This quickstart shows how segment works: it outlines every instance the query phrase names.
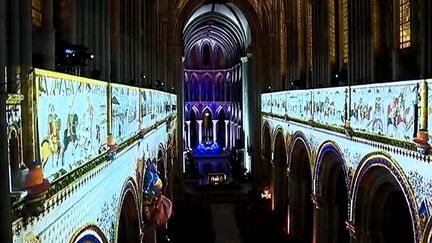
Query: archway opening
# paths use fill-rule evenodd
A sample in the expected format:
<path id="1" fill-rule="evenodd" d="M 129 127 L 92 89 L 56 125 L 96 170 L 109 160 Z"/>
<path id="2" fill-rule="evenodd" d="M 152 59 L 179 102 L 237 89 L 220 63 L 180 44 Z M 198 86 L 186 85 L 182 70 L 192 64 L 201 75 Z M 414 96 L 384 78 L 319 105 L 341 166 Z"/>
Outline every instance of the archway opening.
<path id="1" fill-rule="evenodd" d="M 197 133 L 197 117 L 194 109 L 192 109 L 190 113 L 190 144 L 191 148 L 195 148 L 197 145 L 198 136 Z"/>
<path id="2" fill-rule="evenodd" d="M 225 113 L 223 109 L 222 108 L 219 112 L 218 116 L 217 127 L 217 143 L 223 148 L 227 147 L 226 146 L 226 133 L 227 135 L 225 128 L 226 130 L 225 119 L 226 121 Z"/>
<path id="3" fill-rule="evenodd" d="M 345 223 L 348 217 L 348 195 L 343 167 L 343 161 L 333 152 L 326 152 L 322 158 L 322 164 L 321 173 L 319 176 L 319 193 L 320 197 L 318 215 L 318 232 L 317 243 L 324 243 L 331 242 L 336 243 L 342 243 L 349 242 L 350 239 L 349 232 L 346 228 Z"/>
<path id="4" fill-rule="evenodd" d="M 191 152 L 191 157 L 208 160 L 212 156 L 218 155 L 222 164 L 226 159 L 231 160 L 242 167 L 241 172 L 245 169 L 250 173 L 250 151 L 245 146 L 250 133 L 247 116 L 249 100 L 246 96 L 248 88 L 248 75 L 234 75 L 242 72 L 246 73 L 248 64 L 245 60 L 251 57 L 248 53 L 252 37 L 251 30 L 245 14 L 233 2 L 207 1 L 201 1 L 188 16 L 182 24 L 183 64 L 184 76 L 190 77 L 197 74 L 199 82 L 199 87 L 191 87 L 195 82 L 189 82 L 185 79 L 185 89 L 194 90 L 200 90 L 199 101 L 191 96 L 184 99 L 185 107 L 196 106 L 203 116 L 198 146 Z M 225 119 L 233 114 L 228 109 L 218 114 L 216 107 L 242 107 L 242 114 L 238 114 L 239 119 L 235 122 L 238 130 L 225 124 Z M 232 138 L 234 131 L 237 136 L 228 143 L 228 138 Z M 234 149 L 237 138 L 238 144 L 243 147 Z M 202 109 L 207 107 L 209 111 Z M 230 130 L 230 136 L 226 130 Z"/>
<path id="5" fill-rule="evenodd" d="M 288 186 L 289 197 L 288 220 L 288 234 L 292 236 L 292 238 L 303 242 L 312 242 L 313 208 L 311 198 L 312 180 L 310 162 L 306 146 L 302 140 L 296 140 L 292 151 L 289 171 Z"/>
<path id="6" fill-rule="evenodd" d="M 287 207 L 288 203 L 287 182 L 287 157 L 285 143 L 283 133 L 279 132 L 276 137 L 275 144 L 275 150 L 274 161 L 275 165 L 274 188 L 274 206 L 276 214 L 278 218 L 283 225 L 287 222 L 287 212 L 288 214 Z"/>
<path id="7" fill-rule="evenodd" d="M 132 193 L 128 191 L 125 196 L 121 208 L 119 223 L 118 230 L 118 235 L 117 242 L 121 243 L 123 242 L 140 243 L 140 234 L 138 214 L 134 197 Z"/>
<path id="8" fill-rule="evenodd" d="M 260 164 L 260 165 L 257 169 L 258 182 L 260 187 L 266 187 L 270 186 L 270 181 L 271 183 L 272 179 L 271 152 L 271 139 L 270 130 L 268 126 L 264 126 L 263 139 L 264 143 L 263 152 L 263 160 Z"/>
<path id="9" fill-rule="evenodd" d="M 402 189 L 391 173 L 387 169 L 380 167 L 375 167 L 370 169 L 365 173 L 360 182 L 355 203 L 355 223 L 358 233 L 358 242 L 405 242 L 407 243 L 414 242 L 413 224 L 408 204 Z"/>
<path id="10" fill-rule="evenodd" d="M 205 109 L 202 116 L 202 138 L 201 138 L 203 143 L 208 143 L 212 141 L 213 139 L 213 128 L 212 115 L 209 109 Z"/>

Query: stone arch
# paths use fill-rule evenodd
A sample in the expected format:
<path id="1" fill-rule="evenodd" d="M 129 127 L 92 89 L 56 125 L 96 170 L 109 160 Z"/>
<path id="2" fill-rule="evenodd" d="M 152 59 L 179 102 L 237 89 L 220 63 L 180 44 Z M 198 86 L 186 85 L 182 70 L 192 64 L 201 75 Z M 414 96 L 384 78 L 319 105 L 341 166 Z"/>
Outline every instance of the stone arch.
<path id="1" fill-rule="evenodd" d="M 140 238 L 141 218 L 139 213 L 140 211 L 138 207 L 137 187 L 135 182 L 132 177 L 128 177 L 125 181 L 121 191 L 121 196 L 118 205 L 116 229 L 116 236 L 117 242 L 139 242 Z"/>
<path id="2" fill-rule="evenodd" d="M 262 152 L 264 149 L 264 145 L 265 143 L 264 138 L 264 134 L 266 130 L 264 129 L 268 129 L 268 130 L 270 134 L 270 143 L 271 141 L 271 129 L 270 125 L 268 121 L 266 121 L 262 124 L 261 129 L 261 148 Z M 271 146 L 270 147 L 271 149 Z"/>
<path id="3" fill-rule="evenodd" d="M 288 147 L 288 157 L 289 155 L 288 164 L 288 171 L 290 170 L 291 160 L 291 156 L 293 153 L 294 145 L 297 143 L 295 142 L 301 141 L 304 145 L 306 149 L 307 155 L 308 156 L 310 162 L 311 154 L 311 150 L 306 138 L 306 137 L 303 132 L 299 131 L 296 131 L 293 135 L 292 134 L 291 141 Z M 311 169 L 312 171 L 312 168 Z"/>
<path id="4" fill-rule="evenodd" d="M 394 206 L 398 202 L 403 204 L 399 206 L 403 208 L 391 209 L 396 212 L 395 215 L 402 217 L 404 213 L 406 217 L 410 219 L 412 232 L 402 232 L 401 230 L 393 229 L 392 233 L 385 233 L 385 229 L 373 227 L 372 237 L 396 237 L 403 242 L 411 242 L 411 241 L 405 241 L 404 237 L 408 237 L 412 233 L 412 239 L 414 243 L 419 243 L 418 221 L 417 216 L 418 208 L 413 191 L 403 170 L 391 156 L 383 152 L 372 152 L 363 157 L 358 166 L 351 184 L 351 190 L 352 194 L 351 199 L 350 222 L 354 227 L 354 233 L 360 241 L 364 238 L 365 231 L 369 230 L 363 227 L 369 227 L 370 218 L 364 215 L 375 208 L 380 208 L 374 204 L 378 204 L 382 207 L 387 206 Z M 383 214 L 388 213 L 386 209 L 378 215 L 374 215 L 375 221 L 385 221 Z M 392 204 L 387 205 L 387 200 L 392 201 Z M 390 222 L 399 222 L 399 220 L 390 220 Z M 366 186 L 362 183 L 371 183 Z M 360 201 L 361 207 L 356 204 Z M 378 200 L 376 196 L 380 196 Z M 407 212 L 403 212 L 405 208 Z M 407 233 L 407 235 L 402 234 Z"/>
<path id="5" fill-rule="evenodd" d="M 348 217 L 349 208 L 349 179 L 346 164 L 340 149 L 334 141 L 325 141 L 319 148 L 314 171 L 314 193 L 313 199 L 317 209 L 316 214 L 314 236 L 318 243 L 325 242 L 342 243 L 349 242 L 350 236 L 345 224 Z"/>
<path id="6" fill-rule="evenodd" d="M 97 225 L 89 223 L 79 228 L 72 235 L 72 236 L 68 242 L 71 243 L 75 243 L 85 241 L 87 240 L 91 242 L 95 242 L 108 243 L 108 240 L 102 231 Z"/>
<path id="7" fill-rule="evenodd" d="M 313 190 L 314 194 L 318 194 L 320 193 L 319 189 L 321 170 L 323 165 L 322 160 L 323 162 L 323 158 L 326 153 L 330 152 L 334 153 L 338 157 L 340 164 L 344 177 L 347 191 L 349 192 L 350 190 L 350 184 L 348 172 L 348 168 L 346 164 L 346 162 L 338 145 L 333 141 L 328 140 L 321 144 L 321 145 L 318 150 L 317 155 L 316 163 L 315 163 L 313 179 L 314 181 L 314 186 Z"/>
<path id="8" fill-rule="evenodd" d="M 425 229 L 423 233 L 423 238 L 422 243 L 428 243 L 432 242 L 432 217 L 429 217 L 429 219 L 426 224 Z"/>
<path id="9" fill-rule="evenodd" d="M 313 214 L 313 207 L 311 198 L 312 190 L 312 175 L 310 158 L 310 149 L 307 143 L 304 134 L 300 132 L 296 132 L 293 136 L 289 147 L 288 174 L 288 205 L 287 232 L 294 240 L 298 240 L 301 242 L 312 242 L 313 228 L 312 230 Z"/>
<path id="10" fill-rule="evenodd" d="M 279 217 L 280 223 L 284 224 L 285 219 L 286 221 L 288 199 L 287 190 L 287 160 L 286 147 L 285 134 L 281 128 L 277 128 L 275 132 L 273 159 L 274 168 L 273 179 L 273 207 Z"/>
<path id="11" fill-rule="evenodd" d="M 261 185 L 259 186 L 271 186 L 271 185 L 273 181 L 272 169 L 273 165 L 272 158 L 272 148 L 271 133 L 271 129 L 268 123 L 269 122 L 265 122 L 262 129 L 262 135 L 261 152 L 262 160 L 257 169 L 257 173 L 256 177 L 260 180 Z"/>
<path id="12" fill-rule="evenodd" d="M 285 134 L 282 127 L 279 125 L 275 127 L 272 134 L 272 150 L 274 154 L 274 149 L 277 135 L 280 133 Z M 285 143 L 285 136 L 283 136 L 284 140 Z"/>
<path id="13" fill-rule="evenodd" d="M 221 105 L 220 104 L 216 110 L 216 117 L 218 117 L 220 112 L 223 111 L 225 113 L 226 113 L 224 107 Z"/>
<path id="14" fill-rule="evenodd" d="M 210 106 L 206 105 L 202 110 L 201 115 L 201 119 L 202 119 L 204 114 L 206 110 L 208 110 L 212 118 L 214 118 L 214 115 L 212 109 L 211 110 Z"/>

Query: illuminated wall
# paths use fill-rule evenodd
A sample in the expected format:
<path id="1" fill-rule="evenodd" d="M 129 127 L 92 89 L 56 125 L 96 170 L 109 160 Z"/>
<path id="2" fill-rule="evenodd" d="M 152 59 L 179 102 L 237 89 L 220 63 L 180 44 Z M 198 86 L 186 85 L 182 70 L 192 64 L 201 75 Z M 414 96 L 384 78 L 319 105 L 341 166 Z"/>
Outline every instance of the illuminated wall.
<path id="1" fill-rule="evenodd" d="M 139 89 L 121 85 L 113 84 L 111 87 L 112 96 L 111 100 L 112 108 L 112 117 L 111 132 L 113 136 L 117 142 L 123 141 L 128 138 L 135 134 L 139 126 Z"/>
<path id="2" fill-rule="evenodd" d="M 78 166 L 84 161 L 88 161 L 96 156 L 103 150 L 106 143 L 107 125 L 107 83 L 97 81 L 88 79 L 76 79 L 66 76 L 58 76 L 50 72 L 37 71 L 35 77 L 36 102 L 35 107 L 37 119 L 37 134 L 35 134 L 39 145 L 38 149 L 45 176 L 48 177 L 52 176 L 61 169 L 68 171 Z"/>
<path id="3" fill-rule="evenodd" d="M 432 101 L 429 95 L 431 80 L 410 81 L 308 90 L 296 90 L 262 94 L 261 112 L 262 116 L 262 133 L 267 125 L 270 131 L 272 152 L 274 153 L 275 136 L 282 131 L 288 153 L 290 153 L 294 142 L 301 138 L 306 144 L 312 178 L 312 189 L 315 199 L 319 204 L 319 178 L 324 147 L 332 147 L 340 156 L 346 172 L 349 201 L 349 220 L 353 220 L 354 210 L 351 204 L 357 193 L 357 189 L 353 186 L 363 174 L 358 172 L 369 166 L 379 166 L 386 169 L 393 175 L 400 186 L 405 196 L 413 223 L 415 242 L 421 242 L 422 237 L 431 237 L 430 224 L 432 206 L 430 202 L 432 195 L 432 169 L 430 153 L 424 154 L 424 144 L 418 140 L 421 136 L 413 131 L 428 130 L 432 122 L 431 111 Z M 261 148 L 265 148 L 263 139 Z M 418 104 L 419 109 L 415 112 Z"/>
<path id="4" fill-rule="evenodd" d="M 124 196 L 128 191 L 133 194 L 138 214 L 141 212 L 143 175 L 145 171 L 144 161 L 148 159 L 156 159 L 158 152 L 162 152 L 163 156 L 168 158 L 166 149 L 171 146 L 170 152 L 175 154 L 174 137 L 176 122 L 176 96 L 163 92 L 103 82 L 74 76 L 36 69 L 32 75 L 32 89 L 34 96 L 32 107 L 34 119 L 33 138 L 36 142 L 34 149 L 37 156 L 37 161 L 41 162 L 44 178 L 50 183 L 49 188 L 42 193 L 19 193 L 24 190 L 22 181 L 13 188 L 14 194 L 21 195 L 13 203 L 13 242 L 116 242 L 120 213 Z M 8 125 L 10 135 L 13 130 L 20 131 L 21 99 L 17 99 L 8 106 L 10 117 Z M 35 162 L 22 161 L 22 156 L 18 154 L 16 160 L 21 160 L 19 170 L 11 181 L 19 181 L 26 178 L 26 174 Z M 113 157 L 108 155 L 107 138 L 110 130 L 115 140 L 117 153 Z M 141 223 L 141 215 L 137 216 Z M 29 126 L 24 123 L 22 127 Z"/>

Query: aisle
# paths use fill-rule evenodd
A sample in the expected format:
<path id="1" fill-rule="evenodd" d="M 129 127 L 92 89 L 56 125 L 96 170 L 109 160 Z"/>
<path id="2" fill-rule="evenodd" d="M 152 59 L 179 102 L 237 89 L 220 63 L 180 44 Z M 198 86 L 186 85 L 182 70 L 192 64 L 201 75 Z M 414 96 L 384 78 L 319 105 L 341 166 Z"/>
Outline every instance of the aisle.
<path id="1" fill-rule="evenodd" d="M 213 228 L 216 236 L 215 243 L 242 243 L 241 237 L 235 216 L 234 209 L 235 205 L 231 203 L 225 203 L 223 204 L 211 204 L 211 211 Z"/>

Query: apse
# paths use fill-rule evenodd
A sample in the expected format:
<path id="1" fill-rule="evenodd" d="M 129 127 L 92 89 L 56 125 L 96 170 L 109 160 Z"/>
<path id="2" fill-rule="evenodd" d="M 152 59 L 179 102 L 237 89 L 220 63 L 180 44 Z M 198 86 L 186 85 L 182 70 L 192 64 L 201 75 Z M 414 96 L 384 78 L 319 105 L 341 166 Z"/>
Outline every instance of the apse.
<path id="1" fill-rule="evenodd" d="M 243 95 L 247 88 L 247 77 L 244 73 L 246 69 L 241 59 L 247 55 L 247 50 L 251 43 L 251 31 L 247 20 L 243 12 L 232 3 L 207 3 L 197 8 L 190 16 L 183 27 L 184 82 L 185 140 L 185 150 L 191 153 L 193 157 L 213 156 L 228 157 L 234 154 L 236 158 L 245 158 L 245 141 L 248 136 L 246 127 L 247 96 Z M 244 159 L 239 162 L 244 167 L 248 167 Z"/>
<path id="2" fill-rule="evenodd" d="M 242 74 L 243 70 L 241 57 L 246 55 L 247 49 L 251 42 L 251 32 L 245 16 L 233 3 L 208 3 L 203 5 L 191 14 L 184 27 L 183 32 L 184 53 L 185 111 L 185 125 L 186 141 L 191 141 L 191 135 L 198 134 L 198 144 L 187 143 L 187 148 L 193 151 L 205 145 L 211 146 L 215 144 L 223 150 L 231 150 L 237 146 L 244 144 L 242 112 L 244 106 L 242 91 L 246 89 L 243 84 L 245 80 Z M 197 113 L 197 127 L 189 127 L 190 123 L 189 119 L 191 112 Z M 216 114 L 224 114 L 224 121 L 220 121 Z M 202 115 L 215 114 L 208 122 L 208 116 Z M 190 131 L 195 128 L 199 131 Z"/>

